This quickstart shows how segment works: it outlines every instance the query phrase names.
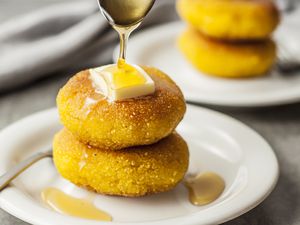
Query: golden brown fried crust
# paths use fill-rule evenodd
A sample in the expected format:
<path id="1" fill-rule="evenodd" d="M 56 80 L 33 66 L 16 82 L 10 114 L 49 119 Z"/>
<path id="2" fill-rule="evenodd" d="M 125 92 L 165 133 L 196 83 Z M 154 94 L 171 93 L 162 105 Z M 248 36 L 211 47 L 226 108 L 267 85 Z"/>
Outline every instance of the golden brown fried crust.
<path id="1" fill-rule="evenodd" d="M 172 133 L 178 124 L 182 119 L 186 109 L 184 98 L 180 90 L 172 80 L 164 73 L 152 67 L 143 67 L 144 70 L 151 76 L 155 83 L 156 89 L 155 93 L 151 95 L 122 101 L 110 102 L 105 99 L 101 95 L 96 93 L 89 77 L 89 71 L 83 71 L 75 75 L 60 91 L 57 97 L 57 105 L 62 123 L 75 135 L 83 142 L 93 146 L 98 147 L 115 150 L 137 145 L 146 145 L 154 143 Z M 98 99 L 97 103 L 86 108 L 86 98 Z"/>
<path id="2" fill-rule="evenodd" d="M 55 136 L 53 144 L 53 156 L 54 162 L 59 172 L 63 177 L 80 186 L 96 191 L 96 192 L 110 195 L 131 196 L 141 196 L 149 194 L 163 192 L 174 188 L 183 178 L 188 168 L 189 154 L 187 144 L 178 134 L 174 133 L 152 145 L 131 147 L 125 150 L 112 151 L 91 147 L 80 142 L 65 128 Z"/>

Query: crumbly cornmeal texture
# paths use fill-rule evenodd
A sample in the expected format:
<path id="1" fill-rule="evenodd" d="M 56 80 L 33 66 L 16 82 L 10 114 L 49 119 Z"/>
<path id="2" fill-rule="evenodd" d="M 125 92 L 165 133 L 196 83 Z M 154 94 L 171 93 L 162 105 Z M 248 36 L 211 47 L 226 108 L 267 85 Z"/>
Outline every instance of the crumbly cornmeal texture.
<path id="1" fill-rule="evenodd" d="M 279 12 L 275 4 L 272 0 L 178 0 L 177 5 L 177 10 L 181 17 L 191 25 L 207 35 L 213 37 L 221 39 L 231 39 L 235 40 L 246 39 L 263 39 L 268 37 L 274 30 L 280 21 Z"/>
<path id="2" fill-rule="evenodd" d="M 273 41 L 269 39 L 257 42 L 246 42 L 240 43 L 228 42 L 212 39 L 203 35 L 198 31 L 190 27 L 188 30 L 181 34 L 178 40 L 178 44 L 179 48 L 185 57 L 197 68 L 206 74 L 232 78 L 238 78 L 265 75 L 275 62 L 276 56 L 276 47 Z"/>
<path id="3" fill-rule="evenodd" d="M 131 99 L 127 99 L 120 101 L 110 102 L 101 95 L 96 93 L 89 76 L 89 71 L 83 71 L 77 74 L 72 78 L 68 82 L 59 92 L 57 99 L 57 104 L 61 121 L 73 134 L 83 142 L 92 146 L 112 150 L 116 150 L 138 145 L 148 145 L 156 142 L 172 133 L 178 124 L 182 119 L 186 110 L 185 101 L 181 91 L 173 81 L 165 74 L 159 70 L 151 67 L 142 67 L 151 77 L 155 84 L 155 93 L 149 95 Z M 87 104 L 88 99 L 92 104 Z"/>
<path id="4" fill-rule="evenodd" d="M 183 178 L 188 168 L 189 156 L 188 148 L 186 143 L 178 134 L 174 133 L 152 145 L 132 147 L 126 150 L 112 151 L 90 147 L 78 141 L 66 128 L 55 135 L 53 146 L 53 159 L 56 167 L 62 176 L 75 184 L 95 191 L 103 194 L 125 196 L 140 196 L 167 191 L 175 187 Z"/>

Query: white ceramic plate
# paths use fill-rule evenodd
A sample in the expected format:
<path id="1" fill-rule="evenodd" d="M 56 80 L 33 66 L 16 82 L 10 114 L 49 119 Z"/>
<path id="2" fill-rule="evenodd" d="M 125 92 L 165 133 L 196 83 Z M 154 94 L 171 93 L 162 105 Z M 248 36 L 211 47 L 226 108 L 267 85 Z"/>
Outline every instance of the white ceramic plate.
<path id="1" fill-rule="evenodd" d="M 195 207 L 188 202 L 186 190 L 182 184 L 178 185 L 174 190 L 166 193 L 139 198 L 125 198 L 96 195 L 95 205 L 106 211 L 113 216 L 113 220 L 110 224 L 172 225 L 176 224 L 193 225 L 216 224 L 224 222 L 243 214 L 260 203 L 272 190 L 276 183 L 278 175 L 278 166 L 276 158 L 269 144 L 260 136 L 252 130 L 241 123 L 225 115 L 209 110 L 188 105 L 188 111 L 183 121 L 178 128 L 178 132 L 184 137 L 190 147 L 190 163 L 189 172 L 213 171 L 221 175 L 226 180 L 226 189 L 220 198 L 211 204 L 203 207 Z M 73 196 L 80 197 L 86 195 L 87 191 L 79 188 L 60 177 L 50 159 L 44 159 L 31 167 L 13 182 L 13 185 L 0 192 L 0 206 L 9 213 L 27 222 L 37 225 L 93 225 L 106 224 L 101 222 L 76 218 L 59 214 L 44 206 L 40 198 L 40 191 L 46 187 L 54 186 Z M 0 158 L 0 174 L 4 173 L 10 167 L 34 152 L 41 151 L 51 148 L 51 143 L 53 136 L 61 127 L 59 123 L 56 109 L 51 109 L 30 116 L 4 129 L 0 134 L 1 151 Z"/>
<path id="2" fill-rule="evenodd" d="M 252 107 L 278 105 L 300 101 L 300 73 L 291 75 L 282 75 L 275 69 L 265 76 L 256 78 L 240 79 L 230 79 L 208 76 L 199 72 L 184 58 L 177 48 L 176 44 L 176 40 L 179 34 L 185 29 L 186 25 L 181 22 L 176 22 L 150 29 L 140 33 L 130 39 L 127 58 L 129 62 L 144 65 L 149 65 L 157 67 L 164 71 L 172 77 L 181 88 L 185 96 L 188 101 L 212 105 L 239 107 Z M 284 23 L 276 33 L 276 38 L 287 44 L 293 49 L 300 48 L 299 44 L 299 34 L 292 35 L 300 28 L 297 22 L 298 29 L 295 25 Z M 114 53 L 114 60 L 116 60 L 118 53 L 118 46 Z M 297 40 L 292 39 L 293 36 L 298 38 Z M 287 32 L 290 35 L 286 37 Z"/>

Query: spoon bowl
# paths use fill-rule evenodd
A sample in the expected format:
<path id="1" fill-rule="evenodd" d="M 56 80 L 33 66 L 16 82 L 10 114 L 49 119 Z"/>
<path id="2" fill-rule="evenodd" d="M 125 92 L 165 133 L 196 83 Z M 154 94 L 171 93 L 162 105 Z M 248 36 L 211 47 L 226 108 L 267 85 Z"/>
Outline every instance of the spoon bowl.
<path id="1" fill-rule="evenodd" d="M 112 26 L 123 26 L 128 27 L 132 26 L 141 22 L 148 13 L 152 7 L 155 1 L 156 0 L 98 0 L 99 6 L 101 10 L 101 11 L 105 17 Z"/>

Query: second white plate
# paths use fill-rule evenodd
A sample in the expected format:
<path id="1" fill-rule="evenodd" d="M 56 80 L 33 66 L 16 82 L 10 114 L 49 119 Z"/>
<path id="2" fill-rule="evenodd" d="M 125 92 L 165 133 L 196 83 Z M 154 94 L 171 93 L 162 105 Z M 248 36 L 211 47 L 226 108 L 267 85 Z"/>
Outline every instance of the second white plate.
<path id="1" fill-rule="evenodd" d="M 271 71 L 268 75 L 262 77 L 245 79 L 230 79 L 214 77 L 203 74 L 194 68 L 182 55 L 177 48 L 176 44 L 176 40 L 179 34 L 185 29 L 186 25 L 181 22 L 176 22 L 150 29 L 140 33 L 135 36 L 130 40 L 127 57 L 129 62 L 144 65 L 149 65 L 157 67 L 164 71 L 172 77 L 181 88 L 187 100 L 193 102 L 212 105 L 239 107 L 252 107 L 278 105 L 295 102 L 300 100 L 300 72 L 296 75 L 283 75 L 275 70 Z M 286 33 L 292 34 L 294 28 L 286 23 L 280 27 L 276 34 L 279 38 Z M 118 47 L 113 55 L 115 60 L 118 55 Z"/>

